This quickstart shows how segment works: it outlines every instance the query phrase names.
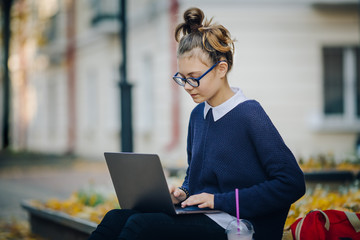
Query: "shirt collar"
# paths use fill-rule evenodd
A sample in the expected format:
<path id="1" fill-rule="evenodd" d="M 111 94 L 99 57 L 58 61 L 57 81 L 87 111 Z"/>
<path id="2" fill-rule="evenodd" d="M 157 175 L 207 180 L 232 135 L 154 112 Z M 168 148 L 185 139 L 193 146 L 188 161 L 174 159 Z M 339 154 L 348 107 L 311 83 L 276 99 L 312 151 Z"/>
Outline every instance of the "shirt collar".
<path id="1" fill-rule="evenodd" d="M 205 119 L 207 114 L 210 109 L 212 109 L 212 110 L 214 121 L 217 121 L 229 112 L 239 104 L 247 100 L 247 99 L 241 90 L 242 89 L 236 88 L 231 88 L 232 90 L 235 94 L 229 99 L 223 103 L 218 106 L 214 107 L 210 106 L 207 102 L 205 102 L 204 113 L 204 119 Z"/>

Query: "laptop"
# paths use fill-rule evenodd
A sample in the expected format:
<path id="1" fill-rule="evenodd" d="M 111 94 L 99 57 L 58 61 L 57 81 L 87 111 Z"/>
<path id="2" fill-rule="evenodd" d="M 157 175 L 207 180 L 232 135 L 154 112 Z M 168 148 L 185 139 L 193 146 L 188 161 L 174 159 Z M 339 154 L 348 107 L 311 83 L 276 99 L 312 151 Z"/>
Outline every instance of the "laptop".
<path id="1" fill-rule="evenodd" d="M 207 208 L 200 208 L 193 206 L 182 208 L 173 204 L 163 169 L 158 155 L 154 154 L 125 153 L 109 152 L 105 152 L 104 154 L 109 171 L 118 200 L 119 204 L 122 209 L 131 209 L 143 212 L 163 212 L 171 215 L 182 214 L 212 213 L 220 211 Z"/>

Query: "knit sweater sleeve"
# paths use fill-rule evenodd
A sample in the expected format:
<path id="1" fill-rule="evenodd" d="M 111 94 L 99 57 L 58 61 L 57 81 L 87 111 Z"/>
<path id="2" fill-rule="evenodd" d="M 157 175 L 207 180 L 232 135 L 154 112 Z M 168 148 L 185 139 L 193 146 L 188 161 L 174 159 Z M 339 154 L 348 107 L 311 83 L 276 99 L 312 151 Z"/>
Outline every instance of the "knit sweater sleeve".
<path id="1" fill-rule="evenodd" d="M 244 125 L 247 129 L 248 136 L 254 147 L 261 165 L 265 172 L 267 177 L 265 181 L 247 188 L 239 189 L 239 206 L 242 217 L 247 218 L 251 218 L 266 214 L 269 214 L 290 205 L 302 196 L 305 192 L 305 186 L 303 174 L 297 163 L 295 158 L 283 141 L 280 135 L 265 112 L 260 105 L 257 103 L 248 109 L 246 119 Z M 235 201 L 235 191 L 215 194 L 214 203 L 216 208 L 224 211 L 236 216 Z"/>
<path id="2" fill-rule="evenodd" d="M 189 166 L 190 166 L 190 162 L 192 158 L 192 153 L 191 149 L 192 143 L 192 123 L 191 119 L 192 119 L 194 115 L 198 115 L 202 111 L 198 110 L 203 108 L 203 104 L 199 104 L 192 112 L 190 118 L 190 120 L 188 126 L 187 145 L 187 156 L 188 166 Z M 189 192 L 189 173 L 190 169 L 188 167 L 186 171 L 186 174 L 183 182 L 182 187 L 188 190 Z"/>

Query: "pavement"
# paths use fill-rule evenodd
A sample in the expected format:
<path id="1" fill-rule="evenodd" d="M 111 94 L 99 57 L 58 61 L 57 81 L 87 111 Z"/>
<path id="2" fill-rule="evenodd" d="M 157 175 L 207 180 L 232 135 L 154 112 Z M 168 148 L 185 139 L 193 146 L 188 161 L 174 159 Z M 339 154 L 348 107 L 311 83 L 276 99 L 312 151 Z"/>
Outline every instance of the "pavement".
<path id="1" fill-rule="evenodd" d="M 22 210 L 21 203 L 24 200 L 33 199 L 46 201 L 52 198 L 63 199 L 68 199 L 73 192 L 91 186 L 108 189 L 110 191 L 114 191 L 105 161 L 103 160 L 97 161 L 77 158 L 72 156 L 66 156 L 48 155 L 25 153 L 12 153 L 0 151 L 0 221 L 7 222 L 14 220 L 22 221 L 26 221 L 28 217 L 26 211 Z"/>

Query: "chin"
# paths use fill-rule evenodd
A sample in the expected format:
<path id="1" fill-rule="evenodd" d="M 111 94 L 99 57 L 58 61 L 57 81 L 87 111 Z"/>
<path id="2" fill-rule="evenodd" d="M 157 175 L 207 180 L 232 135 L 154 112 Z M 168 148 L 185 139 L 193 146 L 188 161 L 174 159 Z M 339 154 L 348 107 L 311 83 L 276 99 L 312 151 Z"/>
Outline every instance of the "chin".
<path id="1" fill-rule="evenodd" d="M 199 104 L 200 103 L 204 102 L 206 100 L 203 100 L 193 99 L 194 102 Z"/>

